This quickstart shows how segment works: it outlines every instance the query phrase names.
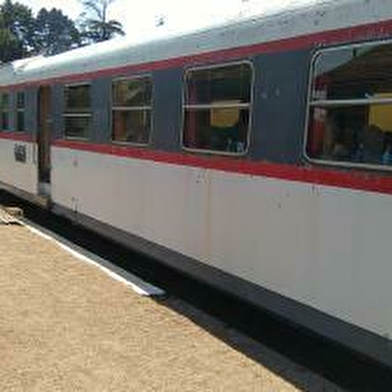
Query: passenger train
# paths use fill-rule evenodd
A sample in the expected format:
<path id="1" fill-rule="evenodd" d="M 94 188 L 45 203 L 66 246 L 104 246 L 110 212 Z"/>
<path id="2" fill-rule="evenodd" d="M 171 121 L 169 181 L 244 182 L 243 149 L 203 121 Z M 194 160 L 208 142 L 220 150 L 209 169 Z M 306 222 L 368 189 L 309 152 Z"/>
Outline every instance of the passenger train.
<path id="1" fill-rule="evenodd" d="M 337 342 L 377 362 L 392 368 L 392 2 L 381 0 L 314 1 L 308 5 L 245 17 L 200 30 L 131 42 L 124 40 L 102 43 L 50 57 L 25 59 L 0 67 L 0 187 L 35 202 L 130 247 L 271 312 L 295 324 Z"/>

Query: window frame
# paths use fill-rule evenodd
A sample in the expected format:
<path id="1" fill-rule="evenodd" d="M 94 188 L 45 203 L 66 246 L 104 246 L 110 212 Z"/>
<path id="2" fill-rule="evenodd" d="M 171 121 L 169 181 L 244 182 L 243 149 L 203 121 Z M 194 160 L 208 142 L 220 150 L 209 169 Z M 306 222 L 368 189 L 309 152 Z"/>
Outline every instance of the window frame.
<path id="1" fill-rule="evenodd" d="M 248 155 L 250 148 L 253 113 L 254 100 L 255 78 L 255 68 L 253 62 L 249 59 L 235 61 L 211 64 L 207 65 L 201 65 L 191 66 L 185 69 L 183 73 L 182 86 L 182 97 L 181 108 L 182 112 L 181 131 L 181 136 L 180 141 L 182 150 L 188 152 L 202 154 L 216 155 L 234 157 L 243 157 Z M 185 113 L 186 109 L 191 107 L 197 109 L 230 108 L 238 108 L 240 109 L 247 108 L 249 113 L 246 142 L 246 148 L 241 152 L 236 152 L 217 150 L 185 147 L 184 143 L 185 121 Z M 216 105 L 206 104 L 196 104 L 186 105 L 187 89 L 187 76 L 189 72 L 223 68 L 243 64 L 247 64 L 249 67 L 251 72 L 250 93 L 250 100 L 248 104 L 241 103 L 237 104 Z"/>
<path id="2" fill-rule="evenodd" d="M 64 108 L 62 116 L 64 123 L 64 139 L 69 140 L 84 141 L 88 141 L 91 137 L 91 129 L 88 129 L 88 134 L 82 137 L 76 136 L 67 136 L 65 126 L 65 118 L 90 118 L 90 128 L 91 128 L 93 116 L 92 97 L 91 91 L 92 89 L 92 81 L 87 81 L 85 82 L 81 82 L 65 84 L 63 86 L 63 96 Z M 89 95 L 90 103 L 89 112 L 67 112 L 66 102 L 65 95 L 65 89 L 72 87 L 79 87 L 82 86 L 89 86 Z"/>
<path id="3" fill-rule="evenodd" d="M 9 91 L 3 91 L 5 90 L 1 91 L 0 92 L 0 132 L 12 132 L 11 121 L 12 107 L 12 103 L 11 96 L 13 94 Z M 6 130 L 3 126 L 3 113 L 7 113 L 8 128 Z M 6 110 L 4 110 L 3 105 L 3 98 L 5 95 L 8 96 L 8 104 Z"/>
<path id="4" fill-rule="evenodd" d="M 26 107 L 26 92 L 23 90 L 17 90 L 15 93 L 15 124 L 14 131 L 19 134 L 22 134 L 27 132 L 26 125 L 25 113 Z M 19 129 L 19 114 L 22 113 L 24 118 L 23 123 L 23 130 Z M 23 94 L 23 108 L 18 107 L 18 96 L 19 94 Z"/>
<path id="5" fill-rule="evenodd" d="M 336 106 L 340 107 L 357 106 L 366 106 L 373 103 L 386 104 L 392 104 L 392 98 L 347 99 L 327 100 L 329 99 L 315 101 L 312 102 L 311 96 L 312 96 L 315 65 L 318 57 L 324 53 L 338 51 L 344 49 L 365 48 L 363 47 L 371 46 L 392 44 L 392 39 L 379 39 L 381 40 L 355 42 L 325 47 L 318 47 L 313 53 L 309 63 L 307 96 L 306 100 L 305 123 L 305 129 L 302 150 L 303 157 L 310 163 L 329 167 L 364 170 L 391 172 L 392 166 L 362 162 L 338 161 L 310 157 L 307 152 L 309 137 L 309 131 L 311 108 L 321 106 L 326 108 Z"/>
<path id="6" fill-rule="evenodd" d="M 152 134 L 153 130 L 153 114 L 154 106 L 153 102 L 154 96 L 154 89 L 153 74 L 142 74 L 138 75 L 121 76 L 116 77 L 111 80 L 110 91 L 110 140 L 111 144 L 126 145 L 141 147 L 147 147 L 151 145 Z M 146 143 L 140 143 L 132 141 L 113 140 L 113 131 L 114 119 L 113 112 L 114 110 L 131 112 L 134 111 L 149 110 L 150 110 L 150 127 L 149 131 L 148 140 Z M 114 106 L 113 101 L 113 86 L 115 82 L 127 81 L 130 80 L 145 79 L 148 78 L 151 83 L 151 102 L 150 106 Z"/>

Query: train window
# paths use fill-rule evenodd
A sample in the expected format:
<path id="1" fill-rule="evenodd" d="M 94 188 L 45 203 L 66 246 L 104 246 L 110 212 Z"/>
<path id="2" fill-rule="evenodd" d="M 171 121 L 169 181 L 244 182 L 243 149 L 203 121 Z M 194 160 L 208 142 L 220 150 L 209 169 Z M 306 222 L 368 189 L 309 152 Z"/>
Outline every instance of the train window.
<path id="1" fill-rule="evenodd" d="M 114 81 L 112 85 L 112 141 L 142 144 L 148 144 L 151 126 L 152 90 L 152 82 L 150 77 L 140 77 L 142 78 L 124 79 Z"/>
<path id="2" fill-rule="evenodd" d="M 10 116 L 10 100 L 9 95 L 8 93 L 5 93 L 1 94 L 1 129 L 2 131 L 6 131 L 10 130 L 10 120 L 9 122 Z"/>
<path id="3" fill-rule="evenodd" d="M 65 100 L 65 111 L 64 115 L 65 125 L 65 136 L 71 138 L 75 138 L 88 139 L 91 121 L 90 86 L 89 84 L 80 84 L 78 85 L 73 85 L 65 86 L 64 90 Z"/>
<path id="4" fill-rule="evenodd" d="M 23 92 L 17 92 L 16 97 L 16 131 L 19 132 L 24 132 L 25 130 L 25 93 Z"/>
<path id="5" fill-rule="evenodd" d="M 252 81 L 252 69 L 249 63 L 238 63 L 206 68 L 202 68 L 189 70 L 186 75 L 185 95 L 184 104 L 183 146 L 188 149 L 233 154 L 244 154 L 248 147 Z"/>
<path id="6" fill-rule="evenodd" d="M 392 166 L 392 43 L 381 42 L 369 44 L 355 45 L 346 47 L 321 51 L 315 58 L 312 71 L 312 82 L 309 105 L 308 131 L 306 149 L 307 156 L 312 159 L 361 165 Z"/>

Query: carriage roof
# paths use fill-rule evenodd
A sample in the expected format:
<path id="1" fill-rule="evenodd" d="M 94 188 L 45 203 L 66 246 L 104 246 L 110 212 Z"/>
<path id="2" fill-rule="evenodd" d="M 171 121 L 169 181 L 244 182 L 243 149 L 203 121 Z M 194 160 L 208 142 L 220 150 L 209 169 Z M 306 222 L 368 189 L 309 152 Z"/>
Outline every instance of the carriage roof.
<path id="1" fill-rule="evenodd" d="M 74 74 L 81 74 L 136 64 L 141 64 L 238 47 L 270 42 L 303 35 L 392 19 L 392 3 L 379 0 L 309 0 L 309 2 L 287 8 L 277 8 L 266 13 L 245 17 L 241 17 L 216 25 L 194 31 L 172 33 L 158 29 L 154 35 L 137 40 L 130 40 L 126 38 L 112 40 L 69 51 L 55 56 L 47 57 L 37 57 L 16 61 L 0 68 L 0 86 L 12 85 L 22 83 L 61 77 Z"/>

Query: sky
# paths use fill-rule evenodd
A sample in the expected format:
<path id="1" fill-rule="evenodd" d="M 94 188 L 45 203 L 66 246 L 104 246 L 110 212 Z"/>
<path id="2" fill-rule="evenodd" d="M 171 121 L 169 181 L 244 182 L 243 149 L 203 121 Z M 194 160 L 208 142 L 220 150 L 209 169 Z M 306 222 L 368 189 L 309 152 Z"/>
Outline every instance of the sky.
<path id="1" fill-rule="evenodd" d="M 246 4 L 239 0 L 200 0 L 196 1 L 178 0 L 144 0 L 140 1 L 130 0 L 115 0 L 109 8 L 109 17 L 120 21 L 123 25 L 127 35 L 131 35 L 137 33 L 142 30 L 147 30 L 154 29 L 158 16 L 165 16 L 167 26 L 176 29 L 192 27 L 208 23 L 222 14 L 222 7 L 224 10 L 224 15 L 230 15 L 240 11 L 241 4 Z M 83 9 L 78 0 L 17 0 L 29 7 L 35 12 L 44 7 L 49 9 L 54 8 L 60 8 L 63 12 L 74 20 L 80 15 Z"/>
<path id="2" fill-rule="evenodd" d="M 166 20 L 165 29 L 173 31 L 192 29 L 208 25 L 238 16 L 265 11 L 277 6 L 291 5 L 306 2 L 311 2 L 317 0 L 195 0 L 144 0 L 140 1 L 132 0 L 115 0 L 109 9 L 109 17 L 122 23 L 127 36 L 131 37 L 141 35 L 157 29 L 156 22 L 160 16 L 164 16 Z M 76 20 L 83 10 L 78 0 L 17 0 L 29 7 L 35 12 L 44 7 L 48 9 L 58 8 L 72 19 Z"/>

